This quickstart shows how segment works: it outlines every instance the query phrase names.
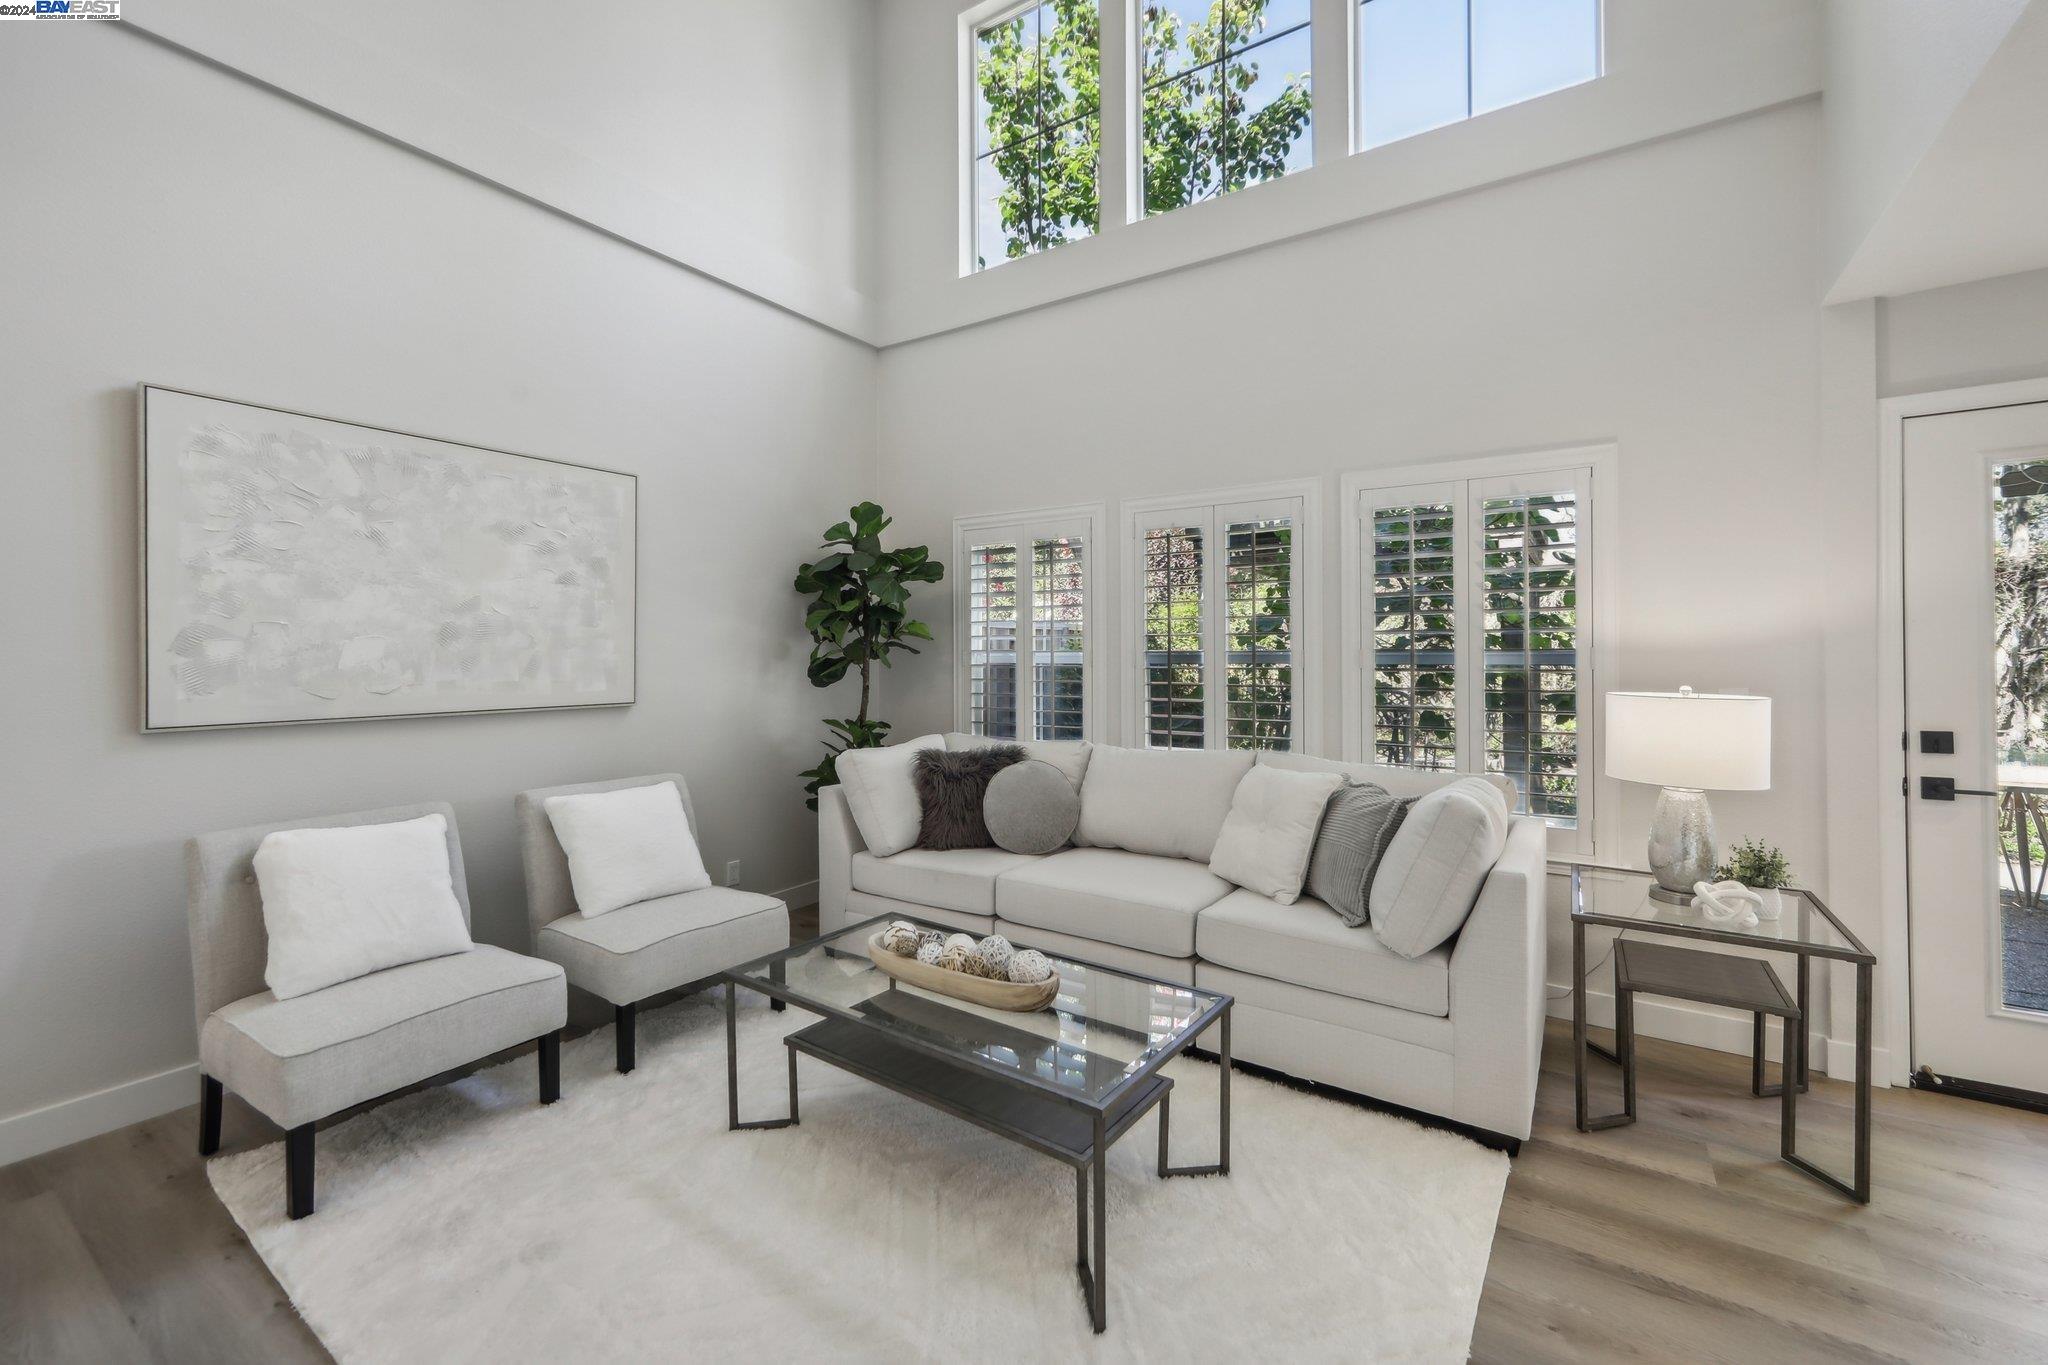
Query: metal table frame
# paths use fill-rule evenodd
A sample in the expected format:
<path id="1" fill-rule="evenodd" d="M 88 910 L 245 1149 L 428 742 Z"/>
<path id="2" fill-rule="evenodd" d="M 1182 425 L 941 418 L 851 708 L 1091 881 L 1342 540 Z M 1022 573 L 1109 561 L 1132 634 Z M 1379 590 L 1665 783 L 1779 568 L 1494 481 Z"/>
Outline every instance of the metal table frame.
<path id="1" fill-rule="evenodd" d="M 1585 930 L 1590 925 L 1723 943 L 1796 956 L 1796 995 L 1802 1023 L 1787 1032 L 1784 1067 L 1788 1091 L 1805 1090 L 1810 1070 L 1810 971 L 1813 958 L 1856 966 L 1856 1068 L 1853 1137 L 1853 1174 L 1846 1182 L 1798 1153 L 1796 1100 L 1787 1097 L 1783 1112 L 1780 1157 L 1789 1164 L 1860 1204 L 1870 1200 L 1871 1081 L 1874 956 L 1822 901 L 1807 890 L 1787 889 L 1783 894 L 1803 897 L 1844 939 L 1849 947 L 1770 939 L 1701 925 L 1674 924 L 1585 910 L 1581 873 L 1588 871 L 1647 878 L 1649 874 L 1633 869 L 1574 863 L 1571 872 L 1572 982 L 1575 1110 L 1576 1127 L 1585 1133 L 1613 1125 L 1613 1121 L 1589 1118 L 1587 1091 L 1588 1052 L 1620 1065 L 1618 1054 L 1588 1039 L 1585 1000 L 1586 971 Z"/>
<path id="2" fill-rule="evenodd" d="M 1229 1174 L 1230 1160 L 1231 995 L 1205 991 L 1216 999 L 1187 1023 L 1172 1044 L 1127 1074 L 1099 1100 L 1091 1101 L 1027 1073 L 984 1064 L 886 1027 L 868 1017 L 798 993 L 785 982 L 785 962 L 833 938 L 864 942 L 858 932 L 899 919 L 950 932 L 949 926 L 892 913 L 876 917 L 734 967 L 722 974 L 726 984 L 728 1126 L 731 1131 L 777 1129 L 798 1124 L 797 1055 L 800 1051 L 1074 1167 L 1076 1194 L 1076 1271 L 1095 1334 L 1107 1326 L 1106 1167 L 1108 1148 L 1156 1105 L 1160 1116 L 1157 1171 L 1161 1178 Z M 1079 1146 L 1060 1145 L 1023 1120 L 958 1104 L 938 1089 L 848 1058 L 830 1043 L 837 1031 L 817 1024 L 788 1035 L 789 1117 L 743 1121 L 739 1118 L 736 992 L 742 986 L 819 1016 L 829 1025 L 856 1025 L 892 1048 L 954 1067 L 968 1076 L 991 1080 L 1031 1098 L 1077 1111 L 1089 1119 L 1089 1142 Z M 1175 1167 L 1169 1164 L 1170 1078 L 1158 1074 L 1166 1062 L 1188 1050 L 1214 1026 L 1219 1032 L 1219 1159 L 1213 1164 Z M 1152 980 L 1140 974 L 1059 954 L 1055 960 L 1143 981 Z M 766 968 L 767 978 L 748 974 Z"/>

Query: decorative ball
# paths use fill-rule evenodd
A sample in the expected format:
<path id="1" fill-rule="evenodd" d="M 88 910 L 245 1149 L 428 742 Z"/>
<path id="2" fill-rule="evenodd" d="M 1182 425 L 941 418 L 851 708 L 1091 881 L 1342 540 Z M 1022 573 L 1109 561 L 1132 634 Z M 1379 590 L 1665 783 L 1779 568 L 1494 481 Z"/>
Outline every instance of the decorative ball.
<path id="1" fill-rule="evenodd" d="M 981 978 L 1003 979 L 1003 972 L 978 953 L 968 955 L 962 969 L 968 975 Z"/>
<path id="2" fill-rule="evenodd" d="M 981 940 L 977 948 L 977 953 L 992 969 L 992 974 L 1000 977 L 1004 975 L 1015 952 L 1014 948 L 1006 938 L 1000 935 L 991 935 Z"/>
<path id="3" fill-rule="evenodd" d="M 920 930 L 905 921 L 896 921 L 886 928 L 881 937 L 881 945 L 885 950 L 901 956 L 914 956 L 921 942 Z"/>
<path id="4" fill-rule="evenodd" d="M 973 936 L 963 933 L 954 933 L 945 937 L 943 948 L 950 949 L 957 947 L 966 953 L 972 953 L 977 949 Z"/>
<path id="5" fill-rule="evenodd" d="M 917 960 L 928 965 L 938 965 L 943 951 L 941 944 L 935 941 L 928 940 L 921 943 L 915 954 Z"/>
<path id="6" fill-rule="evenodd" d="M 931 943 L 943 948 L 946 935 L 936 930 L 920 930 L 920 944 Z"/>
<path id="7" fill-rule="evenodd" d="M 1054 975 L 1050 960 L 1043 954 L 1035 950 L 1026 949 L 1015 953 L 1008 963 L 1007 974 L 1010 981 L 1021 984 L 1033 984 L 1045 981 Z"/>
<path id="8" fill-rule="evenodd" d="M 972 955 L 962 944 L 949 942 L 941 951 L 937 960 L 937 965 L 947 970 L 958 972 L 965 972 L 967 962 Z"/>

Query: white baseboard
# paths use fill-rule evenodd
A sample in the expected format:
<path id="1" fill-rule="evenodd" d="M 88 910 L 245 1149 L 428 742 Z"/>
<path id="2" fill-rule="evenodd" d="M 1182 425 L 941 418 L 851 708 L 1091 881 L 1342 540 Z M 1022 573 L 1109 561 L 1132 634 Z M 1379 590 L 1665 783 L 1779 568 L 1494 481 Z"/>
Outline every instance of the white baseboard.
<path id="1" fill-rule="evenodd" d="M 814 879 L 769 893 L 782 901 L 792 910 L 804 908 L 818 903 L 818 880 Z"/>
<path id="2" fill-rule="evenodd" d="M 194 1104 L 198 1098 L 198 1065 L 194 1062 L 0 1120 L 0 1167 Z"/>
<path id="3" fill-rule="evenodd" d="M 1752 1025 L 1748 1015 L 1707 1006 L 1638 996 L 1635 1022 L 1637 1034 L 1748 1057 L 1752 1042 Z M 1832 1078 L 1851 1079 L 1855 1075 L 1853 1042 L 1844 1043 L 1816 1030 L 1809 1039 L 1809 1054 L 1814 1064 Z M 1614 1022 L 1614 1002 L 1611 992 L 1587 991 L 1588 1023 L 1610 1029 Z M 1766 1056 L 1777 1061 L 1782 1055 L 1782 1026 L 1777 1019 L 1766 1020 Z M 1561 985 L 1554 986 L 1547 1006 L 1550 1017 L 1570 1020 L 1573 1005 L 1568 994 L 1558 995 Z M 1883 1049 L 1873 1050 L 1873 1085 L 1888 1086 L 1887 1060 Z"/>

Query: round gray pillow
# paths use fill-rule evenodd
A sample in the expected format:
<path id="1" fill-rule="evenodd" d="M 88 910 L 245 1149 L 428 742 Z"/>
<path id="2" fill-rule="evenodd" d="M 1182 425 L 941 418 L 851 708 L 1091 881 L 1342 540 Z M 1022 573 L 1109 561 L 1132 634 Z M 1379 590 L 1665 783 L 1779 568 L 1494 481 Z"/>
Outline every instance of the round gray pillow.
<path id="1" fill-rule="evenodd" d="M 1049 854 L 1067 845 L 1078 825 L 1081 801 L 1073 784 L 1059 768 L 1041 760 L 1026 760 L 1000 770 L 988 781 L 982 814 L 994 844 L 1007 851 L 1024 854 Z"/>

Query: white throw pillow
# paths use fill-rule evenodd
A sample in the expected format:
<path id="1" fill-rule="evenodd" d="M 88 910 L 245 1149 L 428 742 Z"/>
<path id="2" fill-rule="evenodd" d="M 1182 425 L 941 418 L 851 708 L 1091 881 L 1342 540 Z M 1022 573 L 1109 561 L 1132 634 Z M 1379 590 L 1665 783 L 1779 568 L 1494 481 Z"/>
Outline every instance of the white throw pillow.
<path id="1" fill-rule="evenodd" d="M 1456 780 L 1416 800 L 1384 854 L 1372 884 L 1369 901 L 1370 926 L 1388 949 L 1408 958 L 1418 957 L 1446 941 L 1464 924 L 1486 878 L 1504 849 L 1510 817 L 1504 797 L 1484 779 L 1469 777 Z"/>
<path id="2" fill-rule="evenodd" d="M 1325 808 L 1345 779 L 1334 773 L 1295 772 L 1257 765 L 1240 780 L 1210 860 L 1210 871 L 1216 876 L 1287 905 L 1298 901 Z"/>
<path id="3" fill-rule="evenodd" d="M 634 903 L 709 887 L 711 882 L 674 781 L 649 786 L 547 797 L 543 804 L 558 841 L 566 856 L 578 909 L 584 918 L 594 917 Z"/>
<path id="4" fill-rule="evenodd" d="M 849 809 L 869 851 L 878 857 L 892 856 L 916 844 L 921 824 L 921 809 L 914 782 L 913 763 L 920 750 L 945 747 L 943 736 L 934 733 L 899 745 L 844 751 L 837 760 L 836 771 L 847 798 Z"/>
<path id="5" fill-rule="evenodd" d="M 1209 863 L 1238 783 L 1254 766 L 1251 751 L 1211 750 L 1146 750 L 1098 745 L 1093 748 L 1082 787 L 1082 808 L 1075 843 Z"/>
<path id="6" fill-rule="evenodd" d="M 446 817 L 437 813 L 406 821 L 358 826 L 273 831 L 261 840 L 253 859 L 268 942 L 265 980 L 276 999 L 288 999 L 394 966 L 467 951 L 473 944 L 451 880 Z"/>

